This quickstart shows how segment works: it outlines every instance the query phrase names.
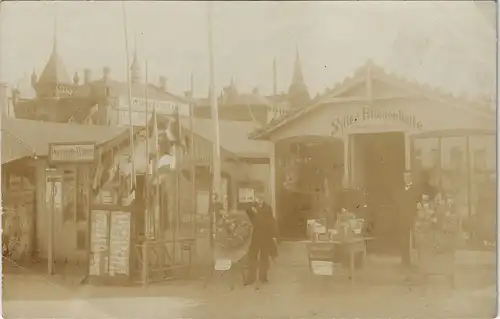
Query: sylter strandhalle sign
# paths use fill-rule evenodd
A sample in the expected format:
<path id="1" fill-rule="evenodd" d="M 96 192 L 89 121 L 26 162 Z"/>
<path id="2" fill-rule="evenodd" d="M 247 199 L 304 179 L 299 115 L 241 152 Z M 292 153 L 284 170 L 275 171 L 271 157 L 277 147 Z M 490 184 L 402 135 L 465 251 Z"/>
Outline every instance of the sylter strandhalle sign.
<path id="1" fill-rule="evenodd" d="M 347 128 L 361 122 L 373 120 L 392 121 L 396 122 L 400 122 L 417 129 L 422 129 L 423 124 L 414 115 L 408 114 L 400 110 L 396 111 L 379 110 L 369 107 L 364 107 L 359 113 L 355 114 L 348 115 L 340 117 L 337 117 L 332 121 L 331 126 L 332 126 L 331 135 L 344 131 Z"/>
<path id="2" fill-rule="evenodd" d="M 70 143 L 51 143 L 49 146 L 49 161 L 52 163 L 90 163 L 95 161 L 96 154 L 95 145 L 94 143 L 76 143 L 78 144 Z"/>

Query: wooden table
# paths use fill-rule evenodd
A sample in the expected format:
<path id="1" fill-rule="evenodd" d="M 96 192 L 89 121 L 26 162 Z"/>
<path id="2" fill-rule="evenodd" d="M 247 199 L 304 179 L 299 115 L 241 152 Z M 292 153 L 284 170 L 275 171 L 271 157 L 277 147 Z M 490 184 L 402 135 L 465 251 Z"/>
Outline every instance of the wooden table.
<path id="1" fill-rule="evenodd" d="M 349 268 L 350 280 L 352 284 L 355 280 L 356 271 L 355 266 L 355 258 L 357 254 L 361 253 L 363 256 L 363 268 L 365 268 L 367 263 L 367 257 L 366 242 L 375 239 L 372 237 L 361 237 L 357 238 L 352 238 L 348 240 L 342 241 L 337 240 L 329 241 L 312 241 L 311 244 L 319 244 L 332 245 L 335 251 L 337 246 L 349 255 Z"/>

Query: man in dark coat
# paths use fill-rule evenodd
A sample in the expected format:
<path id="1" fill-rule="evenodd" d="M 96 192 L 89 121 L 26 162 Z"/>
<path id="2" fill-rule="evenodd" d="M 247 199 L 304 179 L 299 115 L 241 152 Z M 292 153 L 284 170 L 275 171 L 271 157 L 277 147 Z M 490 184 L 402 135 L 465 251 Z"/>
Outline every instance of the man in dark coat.
<path id="1" fill-rule="evenodd" d="M 399 240 L 400 244 L 400 250 L 401 262 L 404 267 L 411 267 L 411 235 L 416 214 L 417 206 L 421 196 L 412 181 L 412 177 L 410 172 L 405 172 L 404 176 L 405 184 L 404 188 L 396 192 L 396 199 L 399 210 L 399 232 L 400 236 Z"/>
<path id="2" fill-rule="evenodd" d="M 249 272 L 245 284 L 249 285 L 255 282 L 257 274 L 257 269 L 259 272 L 259 278 L 260 282 L 264 283 L 268 282 L 267 274 L 269 267 L 269 261 L 270 257 L 275 257 L 277 253 L 277 249 L 275 240 L 276 234 L 276 222 L 271 207 L 264 201 L 263 196 L 259 194 L 256 197 L 256 201 L 251 208 L 246 211 L 253 225 L 253 232 L 250 246 L 248 254 L 249 268 Z"/>

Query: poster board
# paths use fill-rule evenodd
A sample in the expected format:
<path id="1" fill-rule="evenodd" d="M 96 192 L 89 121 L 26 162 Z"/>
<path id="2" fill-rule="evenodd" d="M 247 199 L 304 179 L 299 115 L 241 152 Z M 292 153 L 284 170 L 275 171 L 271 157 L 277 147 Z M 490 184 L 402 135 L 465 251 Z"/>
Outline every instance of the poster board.
<path id="1" fill-rule="evenodd" d="M 104 210 L 91 210 L 90 254 L 89 276 L 99 276 L 108 273 L 108 226 L 109 212 Z"/>
<path id="2" fill-rule="evenodd" d="M 122 284 L 128 283 L 131 275 L 130 267 L 132 258 L 132 216 L 131 207 L 127 207 L 115 205 L 93 205 L 91 210 L 90 237 L 90 253 L 88 275 L 89 273 L 90 282 L 95 283 Z"/>

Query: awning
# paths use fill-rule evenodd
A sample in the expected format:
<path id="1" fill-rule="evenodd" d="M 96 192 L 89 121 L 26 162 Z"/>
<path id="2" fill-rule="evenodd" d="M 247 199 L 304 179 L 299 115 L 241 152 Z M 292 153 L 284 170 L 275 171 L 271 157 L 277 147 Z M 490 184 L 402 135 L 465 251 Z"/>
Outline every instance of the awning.
<path id="1" fill-rule="evenodd" d="M 1 165 L 15 160 L 21 158 L 27 157 L 34 156 L 35 152 L 33 148 L 28 145 L 18 138 L 8 132 L 2 131 L 1 138 L 2 147 L 1 150 Z"/>
<path id="2" fill-rule="evenodd" d="M 107 126 L 71 124 L 63 123 L 45 122 L 3 117 L 1 122 L 2 150 L 2 164 L 11 161 L 30 156 L 47 156 L 49 151 L 49 143 L 76 143 L 91 142 L 99 146 L 112 141 L 123 138 L 128 138 L 128 127 L 115 127 Z"/>

